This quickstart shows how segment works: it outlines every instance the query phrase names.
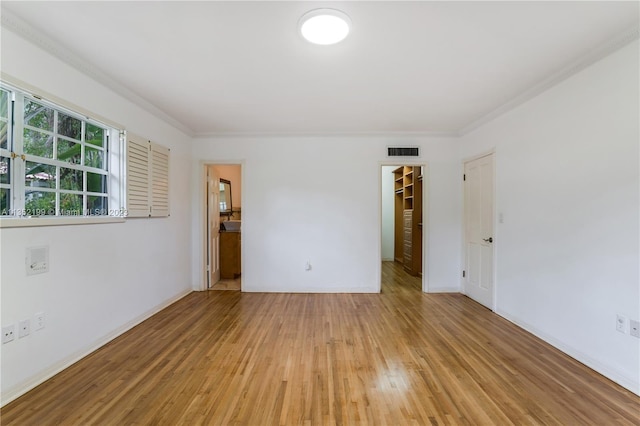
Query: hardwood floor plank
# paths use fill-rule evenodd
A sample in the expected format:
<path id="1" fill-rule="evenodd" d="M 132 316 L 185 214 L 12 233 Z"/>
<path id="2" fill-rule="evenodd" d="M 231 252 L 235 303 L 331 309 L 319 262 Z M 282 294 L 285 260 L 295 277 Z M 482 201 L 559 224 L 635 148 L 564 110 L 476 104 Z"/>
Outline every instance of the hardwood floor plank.
<path id="1" fill-rule="evenodd" d="M 640 425 L 640 398 L 460 294 L 421 294 L 419 279 L 407 275 L 398 264 L 384 262 L 382 294 L 258 294 L 223 291 L 200 292 L 189 295 L 1 409 L 2 425 L 329 425 L 574 425 Z"/>

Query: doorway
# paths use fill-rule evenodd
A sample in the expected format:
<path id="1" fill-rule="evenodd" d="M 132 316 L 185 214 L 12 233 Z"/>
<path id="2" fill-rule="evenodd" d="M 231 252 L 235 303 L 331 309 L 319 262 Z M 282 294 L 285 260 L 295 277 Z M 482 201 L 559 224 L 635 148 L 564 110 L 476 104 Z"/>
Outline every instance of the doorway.
<path id="1" fill-rule="evenodd" d="M 240 164 L 207 164 L 206 169 L 206 221 L 206 261 L 205 270 L 207 289 L 212 290 L 241 290 L 241 248 L 242 222 L 241 201 L 242 183 L 241 178 L 242 172 Z"/>
<path id="2" fill-rule="evenodd" d="M 464 163 L 464 234 L 465 268 L 463 274 L 464 290 L 466 295 L 494 311 L 494 169 L 494 154 L 489 154 Z"/>
<path id="3" fill-rule="evenodd" d="M 418 291 L 427 291 L 425 270 L 426 248 L 426 228 L 424 219 L 426 208 L 426 165 L 407 164 L 381 165 L 381 181 L 380 185 L 381 197 L 381 291 L 393 291 L 393 286 L 400 284 L 405 288 L 412 288 Z"/>

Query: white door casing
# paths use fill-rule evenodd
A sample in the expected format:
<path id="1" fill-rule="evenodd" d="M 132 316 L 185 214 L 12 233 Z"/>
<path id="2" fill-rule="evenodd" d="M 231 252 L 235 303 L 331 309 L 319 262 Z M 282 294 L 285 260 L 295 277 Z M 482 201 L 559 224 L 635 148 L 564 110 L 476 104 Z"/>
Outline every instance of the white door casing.
<path id="1" fill-rule="evenodd" d="M 214 284 L 220 280 L 219 250 L 220 238 L 220 207 L 219 203 L 220 191 L 220 177 L 214 167 L 208 165 L 207 170 L 207 229 L 208 233 L 207 237 L 208 251 L 208 265 L 209 269 L 208 280 L 208 288 L 211 288 Z"/>
<path id="2" fill-rule="evenodd" d="M 464 168 L 464 189 L 465 259 L 464 290 L 467 295 L 490 309 L 494 310 L 494 154 L 485 156 L 465 163 Z"/>

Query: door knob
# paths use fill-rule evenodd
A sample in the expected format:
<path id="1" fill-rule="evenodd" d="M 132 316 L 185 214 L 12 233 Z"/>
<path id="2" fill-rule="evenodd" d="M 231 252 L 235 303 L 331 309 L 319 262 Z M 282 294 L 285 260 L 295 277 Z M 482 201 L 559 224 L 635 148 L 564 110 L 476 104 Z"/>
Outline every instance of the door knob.
<path id="1" fill-rule="evenodd" d="M 483 239 L 483 241 L 491 243 L 493 242 L 493 238 L 491 237 Z"/>

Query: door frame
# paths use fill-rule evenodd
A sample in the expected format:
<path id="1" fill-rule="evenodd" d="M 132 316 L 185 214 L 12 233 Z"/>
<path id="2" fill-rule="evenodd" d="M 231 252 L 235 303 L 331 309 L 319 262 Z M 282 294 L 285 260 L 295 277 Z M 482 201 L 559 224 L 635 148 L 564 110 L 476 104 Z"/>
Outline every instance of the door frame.
<path id="1" fill-rule="evenodd" d="M 492 244 L 493 257 L 492 261 L 493 275 L 492 302 L 490 307 L 491 311 L 496 312 L 497 306 L 497 289 L 498 285 L 497 274 L 497 248 L 500 239 L 498 238 L 497 207 L 496 176 L 497 165 L 496 158 L 496 150 L 495 147 L 475 155 L 463 158 L 461 162 L 461 175 L 465 174 L 465 164 L 472 161 L 491 155 L 493 155 L 493 219 L 492 217 L 494 240 Z M 467 265 L 466 240 L 466 224 L 465 211 L 466 207 L 465 203 L 466 197 L 464 180 L 461 179 L 462 217 L 461 254 L 462 263 L 461 267 L 461 271 L 466 270 Z M 462 271 L 460 274 L 460 285 L 461 293 L 468 297 L 468 293 L 466 288 L 467 278 L 462 276 Z"/>
<path id="2" fill-rule="evenodd" d="M 429 224 L 429 190 L 429 175 L 430 171 L 428 162 L 418 159 L 402 157 L 384 160 L 378 163 L 378 228 L 377 232 L 378 250 L 378 262 L 377 277 L 378 293 L 381 293 L 382 283 L 382 210 L 382 166 L 414 166 L 423 167 L 422 204 L 422 271 L 422 286 L 421 290 L 424 294 L 429 292 L 428 267 L 427 269 L 430 251 L 428 246 Z"/>
<path id="3" fill-rule="evenodd" d="M 206 237 L 207 241 L 206 248 L 206 263 L 205 268 L 207 272 L 207 281 L 206 288 L 211 289 L 220 279 L 219 263 L 220 255 L 219 250 L 220 246 L 219 241 L 220 235 L 216 238 L 217 247 L 215 251 L 217 259 L 214 261 L 212 254 L 212 249 L 214 245 L 212 240 L 213 232 L 211 225 L 212 223 L 212 214 L 215 218 L 215 213 L 217 213 L 218 226 L 217 227 L 219 234 L 220 224 L 219 195 L 219 188 L 217 197 L 218 207 L 216 208 L 211 206 L 210 203 L 213 190 L 210 186 L 212 181 L 217 181 L 220 186 L 221 179 L 217 171 L 214 172 L 214 165 L 210 165 L 206 167 L 207 172 L 206 191 L 207 218 L 206 225 Z M 212 278 L 213 274 L 212 265 L 218 265 L 216 280 L 215 283 Z"/>
<path id="4" fill-rule="evenodd" d="M 198 281 L 194 283 L 193 287 L 194 291 L 206 291 L 208 281 L 207 260 L 207 246 L 208 242 L 207 233 L 207 223 L 208 219 L 207 202 L 207 167 L 215 165 L 236 165 L 241 167 L 240 173 L 242 185 L 241 204 L 244 204 L 246 183 L 245 176 L 245 160 L 220 160 L 211 159 L 198 161 L 196 193 L 196 211 L 199 211 L 198 218 L 195 222 L 196 226 L 194 227 L 195 241 L 199 242 L 191 246 L 196 250 L 193 254 L 195 272 L 198 277 Z M 246 265 L 244 257 L 244 244 L 241 247 L 241 265 Z"/>

